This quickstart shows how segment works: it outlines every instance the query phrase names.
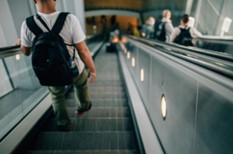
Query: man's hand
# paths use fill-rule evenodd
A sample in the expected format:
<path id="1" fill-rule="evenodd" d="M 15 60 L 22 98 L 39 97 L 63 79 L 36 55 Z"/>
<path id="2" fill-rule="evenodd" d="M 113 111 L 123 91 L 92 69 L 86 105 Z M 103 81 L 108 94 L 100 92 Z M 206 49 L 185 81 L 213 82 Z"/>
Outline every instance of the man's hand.
<path id="1" fill-rule="evenodd" d="M 21 45 L 21 40 L 19 39 L 18 38 L 15 42 L 16 47 L 17 46 L 20 46 L 20 49 L 24 55 L 29 56 L 31 53 L 31 49 L 32 48 Z"/>
<path id="2" fill-rule="evenodd" d="M 95 82 L 96 78 L 96 73 L 90 72 L 90 82 L 91 84 Z"/>
<path id="3" fill-rule="evenodd" d="M 17 46 L 20 46 L 21 44 L 21 40 L 19 39 L 18 38 L 15 42 L 16 47 Z"/>

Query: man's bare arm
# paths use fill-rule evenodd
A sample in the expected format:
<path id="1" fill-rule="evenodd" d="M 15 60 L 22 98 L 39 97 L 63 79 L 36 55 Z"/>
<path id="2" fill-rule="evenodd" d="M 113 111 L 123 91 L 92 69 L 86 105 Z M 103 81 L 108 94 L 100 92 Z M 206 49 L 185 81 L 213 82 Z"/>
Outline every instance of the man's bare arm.
<path id="1" fill-rule="evenodd" d="M 86 41 L 83 41 L 77 44 L 75 44 L 75 46 L 78 52 L 80 57 L 84 63 L 89 69 L 90 70 L 90 74 L 91 78 L 90 83 L 93 83 L 96 79 L 96 69 L 93 61 L 89 50 L 85 42 Z"/>

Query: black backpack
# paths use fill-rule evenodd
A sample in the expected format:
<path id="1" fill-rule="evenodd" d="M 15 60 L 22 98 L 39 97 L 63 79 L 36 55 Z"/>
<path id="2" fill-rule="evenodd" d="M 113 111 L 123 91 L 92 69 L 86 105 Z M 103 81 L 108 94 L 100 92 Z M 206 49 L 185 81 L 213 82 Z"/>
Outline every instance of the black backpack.
<path id="1" fill-rule="evenodd" d="M 35 35 L 35 37 L 32 43 L 32 66 L 35 73 L 39 80 L 41 85 L 48 86 L 60 86 L 69 85 L 73 83 L 73 73 L 71 69 L 71 62 L 73 57 L 74 61 L 74 54 L 72 58 L 71 58 L 69 54 L 65 42 L 59 34 L 62 28 L 67 17 L 68 13 L 60 13 L 51 31 L 41 17 L 37 14 L 36 16 L 39 20 L 45 27 L 49 31 L 44 33 L 36 23 L 33 16 L 27 18 L 26 23 L 31 32 Z"/>
<path id="2" fill-rule="evenodd" d="M 186 29 L 184 28 L 180 28 L 180 33 L 176 38 L 174 42 L 181 45 L 188 46 L 193 46 L 192 39 L 192 37 L 190 33 L 190 27 Z"/>
<path id="3" fill-rule="evenodd" d="M 166 22 L 163 22 L 162 19 L 159 19 L 154 26 L 154 39 L 160 40 L 161 41 L 165 41 L 166 39 L 166 35 L 165 26 Z"/>

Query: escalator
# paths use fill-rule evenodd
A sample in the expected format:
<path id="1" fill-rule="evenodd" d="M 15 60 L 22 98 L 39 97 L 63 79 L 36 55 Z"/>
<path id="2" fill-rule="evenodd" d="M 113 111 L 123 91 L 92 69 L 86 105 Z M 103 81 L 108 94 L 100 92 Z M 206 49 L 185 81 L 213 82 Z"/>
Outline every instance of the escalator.
<path id="1" fill-rule="evenodd" d="M 192 48 L 187 48 L 140 39 L 131 38 L 128 38 L 129 43 L 124 45 L 118 45 L 119 53 L 106 53 L 103 47 L 95 57 L 95 64 L 97 71 L 97 79 L 95 83 L 89 86 L 93 105 L 92 109 L 88 112 L 81 116 L 74 115 L 75 108 L 72 88 L 67 94 L 67 107 L 72 123 L 72 129 L 68 132 L 62 132 L 58 130 L 52 111 L 48 116 L 45 122 L 38 123 L 41 127 L 36 125 L 37 131 L 31 130 L 35 133 L 18 149 L 13 153 L 45 154 L 56 153 L 95 154 L 127 154 L 150 153 L 162 154 L 167 153 L 189 153 L 194 150 L 197 153 L 204 153 L 205 150 L 209 152 L 214 147 L 219 147 L 217 152 L 230 151 L 230 139 L 233 134 L 229 127 L 224 127 L 217 133 L 210 127 L 211 121 L 222 121 L 222 124 L 229 123 L 230 118 L 225 119 L 223 116 L 219 116 L 218 110 L 230 111 L 225 114 L 232 115 L 232 84 L 233 72 L 232 57 L 225 55 Z M 216 117 L 212 118 L 211 114 L 205 114 L 206 119 L 200 118 L 196 119 L 195 117 L 202 117 L 204 112 L 197 112 L 203 109 L 200 105 L 211 105 Z M 162 104 L 161 99 L 167 97 L 167 102 L 168 110 L 165 110 L 165 118 L 162 112 Z M 204 133 L 208 129 L 210 134 L 215 134 L 216 139 L 209 141 L 209 136 Z M 221 133 L 228 129 L 229 135 L 223 137 Z M 208 139 L 208 145 L 202 143 Z M 203 121 L 209 124 L 203 126 Z M 195 143 L 199 147 L 192 147 Z M 222 143 L 218 142 L 221 137 Z M 225 149 L 220 146 L 226 145 Z M 180 123 L 176 124 L 179 119 Z M 93 44 L 93 48 L 97 45 Z M 186 102 L 187 106 L 182 102 Z"/>
<path id="2" fill-rule="evenodd" d="M 74 114 L 75 108 L 72 89 L 67 96 L 67 107 L 72 123 L 72 127 L 70 132 L 62 132 L 57 130 L 54 117 L 50 116 L 37 136 L 32 140 L 27 153 L 34 154 L 64 153 L 89 154 L 135 154 L 139 153 L 137 139 L 135 134 L 134 127 L 127 99 L 124 85 L 117 58 L 117 54 L 113 53 L 106 53 L 102 47 L 100 52 L 95 59 L 95 64 L 97 71 L 97 79 L 95 83 L 89 86 L 93 105 L 90 111 L 81 116 L 77 116 Z"/>

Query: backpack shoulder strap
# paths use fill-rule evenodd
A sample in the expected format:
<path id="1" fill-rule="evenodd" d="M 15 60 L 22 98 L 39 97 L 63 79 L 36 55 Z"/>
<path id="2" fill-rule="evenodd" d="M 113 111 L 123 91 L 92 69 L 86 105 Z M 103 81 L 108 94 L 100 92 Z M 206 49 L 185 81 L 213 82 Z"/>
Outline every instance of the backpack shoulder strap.
<path id="1" fill-rule="evenodd" d="M 179 26 L 180 31 L 183 31 L 185 29 L 180 27 Z"/>
<path id="2" fill-rule="evenodd" d="M 162 29 L 164 29 L 165 30 L 167 22 L 168 21 L 164 21 L 163 23 L 162 21 Z"/>
<path id="3" fill-rule="evenodd" d="M 31 32 L 35 35 L 37 36 L 38 35 L 44 32 L 41 30 L 41 29 L 36 23 L 34 19 L 34 16 L 31 16 L 26 19 L 26 24 Z"/>
<path id="4" fill-rule="evenodd" d="M 190 33 L 191 27 L 188 27 L 187 30 L 187 37 L 192 38 L 191 31 Z"/>
<path id="5" fill-rule="evenodd" d="M 180 34 L 178 34 L 184 36 L 185 35 L 187 30 L 185 29 L 187 28 L 181 28 L 180 26 Z"/>
<path id="6" fill-rule="evenodd" d="M 48 31 L 50 31 L 49 27 L 47 25 L 44 20 L 43 20 L 39 14 L 36 14 L 37 19 L 39 20 Z"/>
<path id="7" fill-rule="evenodd" d="M 66 18 L 69 13 L 67 12 L 64 12 L 60 13 L 51 31 L 55 33 L 55 34 L 59 34 L 65 22 Z"/>

